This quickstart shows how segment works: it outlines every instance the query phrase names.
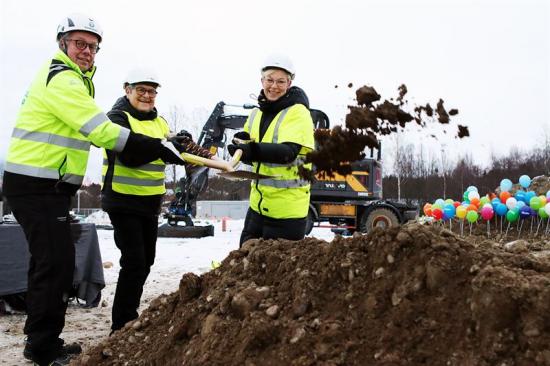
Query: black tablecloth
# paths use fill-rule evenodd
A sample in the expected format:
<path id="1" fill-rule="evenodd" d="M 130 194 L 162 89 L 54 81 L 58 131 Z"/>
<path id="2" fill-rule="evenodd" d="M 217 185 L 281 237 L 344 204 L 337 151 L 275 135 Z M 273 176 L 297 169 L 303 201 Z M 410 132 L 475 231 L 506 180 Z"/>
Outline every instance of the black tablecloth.
<path id="1" fill-rule="evenodd" d="M 97 306 L 101 297 L 101 291 L 105 286 L 101 256 L 95 224 L 79 224 L 71 224 L 71 229 L 75 243 L 75 270 L 73 280 L 73 284 L 77 292 L 76 296 L 86 302 L 86 306 Z M 27 274 L 30 256 L 25 236 L 19 224 L 0 224 L 0 296 L 25 292 L 27 288 Z"/>

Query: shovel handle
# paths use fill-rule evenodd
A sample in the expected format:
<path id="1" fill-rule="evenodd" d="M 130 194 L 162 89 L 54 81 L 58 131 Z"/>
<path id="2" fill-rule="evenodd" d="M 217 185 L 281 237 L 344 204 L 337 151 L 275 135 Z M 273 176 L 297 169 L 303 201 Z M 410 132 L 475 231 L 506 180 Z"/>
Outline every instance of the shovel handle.
<path id="1" fill-rule="evenodd" d="M 197 165 L 227 171 L 234 171 L 236 166 L 239 164 L 242 153 L 241 149 L 235 151 L 233 158 L 229 161 L 221 160 L 214 160 L 210 159 L 187 153 L 181 153 L 182 158 L 187 162 Z"/>

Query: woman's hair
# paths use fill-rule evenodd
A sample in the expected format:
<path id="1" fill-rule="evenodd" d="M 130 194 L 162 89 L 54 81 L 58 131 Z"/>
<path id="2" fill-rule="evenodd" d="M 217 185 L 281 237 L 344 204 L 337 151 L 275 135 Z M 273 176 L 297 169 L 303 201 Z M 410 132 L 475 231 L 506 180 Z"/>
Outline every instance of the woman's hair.
<path id="1" fill-rule="evenodd" d="M 272 68 L 262 71 L 261 74 L 262 78 L 268 77 L 269 76 L 274 72 L 279 70 L 285 72 L 286 75 L 289 81 L 293 80 L 292 79 L 291 75 L 286 71 L 282 69 L 276 68 Z"/>

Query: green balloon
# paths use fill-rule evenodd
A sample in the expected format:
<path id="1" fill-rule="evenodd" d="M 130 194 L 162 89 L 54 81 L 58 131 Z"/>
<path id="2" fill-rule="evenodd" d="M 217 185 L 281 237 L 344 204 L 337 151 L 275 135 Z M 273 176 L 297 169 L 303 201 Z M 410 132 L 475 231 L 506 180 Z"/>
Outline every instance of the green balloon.
<path id="1" fill-rule="evenodd" d="M 468 196 L 469 192 L 467 191 L 466 190 L 463 194 L 463 201 L 468 201 L 469 203 L 469 199 Z"/>
<path id="2" fill-rule="evenodd" d="M 470 223 L 476 222 L 478 218 L 478 214 L 477 212 L 472 210 L 473 211 L 468 211 L 467 215 L 466 216 L 467 221 Z"/>
<path id="3" fill-rule="evenodd" d="M 538 215 L 543 219 L 549 218 L 549 216 L 546 212 L 545 208 L 543 207 L 542 207 L 538 209 Z"/>
<path id="4" fill-rule="evenodd" d="M 509 210 L 506 214 L 506 219 L 510 222 L 514 222 L 518 220 L 519 216 L 519 211 L 515 210 Z"/>
<path id="5" fill-rule="evenodd" d="M 535 196 L 530 199 L 529 206 L 535 210 L 539 210 L 542 206 L 542 203 L 539 197 Z"/>
<path id="6" fill-rule="evenodd" d="M 478 206 L 482 207 L 487 203 L 491 202 L 490 201 L 488 197 L 486 196 L 482 196 L 484 197 L 481 197 L 480 201 L 480 205 Z"/>

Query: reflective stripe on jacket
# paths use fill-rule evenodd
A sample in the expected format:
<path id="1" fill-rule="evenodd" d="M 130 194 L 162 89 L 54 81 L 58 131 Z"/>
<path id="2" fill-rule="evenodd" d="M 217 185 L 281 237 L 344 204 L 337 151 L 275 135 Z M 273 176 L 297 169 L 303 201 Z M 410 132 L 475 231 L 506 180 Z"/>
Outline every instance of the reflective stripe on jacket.
<path id="1" fill-rule="evenodd" d="M 44 65 L 31 85 L 24 98 L 14 127 L 6 160 L 5 171 L 40 178 L 57 179 L 77 186 L 81 185 L 87 166 L 90 142 L 98 146 L 120 151 L 124 148 L 130 131 L 111 122 L 94 101 L 94 87 L 91 78 L 95 71 L 95 66 L 90 72 L 82 73 L 77 65 L 64 53 L 59 51 L 54 58 Z"/>
<path id="2" fill-rule="evenodd" d="M 279 219 L 307 217 L 310 194 L 310 183 L 300 178 L 298 174 L 298 167 L 302 165 L 307 169 L 311 169 L 311 164 L 303 164 L 305 155 L 314 148 L 313 124 L 309 110 L 303 104 L 296 104 L 279 112 L 271 122 L 261 141 L 259 137 L 262 112 L 258 109 L 253 110 L 246 122 L 244 128 L 256 142 L 277 143 L 292 142 L 302 146 L 296 159 L 288 164 L 277 164 L 257 162 L 253 162 L 253 171 L 263 174 L 274 176 L 274 178 L 256 180 L 251 182 L 250 207 L 255 211 L 265 216 Z"/>
<path id="3" fill-rule="evenodd" d="M 111 185 L 114 192 L 125 194 L 143 196 L 157 195 L 166 193 L 165 184 L 165 163 L 160 159 L 151 162 L 137 167 L 130 167 L 126 166 L 115 156 Z M 152 120 L 139 120 L 135 118 L 129 113 L 125 111 L 132 131 L 138 133 L 155 138 L 165 138 L 169 132 L 169 128 L 167 122 L 162 117 L 158 117 Z M 109 163 L 105 150 L 102 172 L 102 179 L 104 185 L 107 171 L 109 167 Z"/>

